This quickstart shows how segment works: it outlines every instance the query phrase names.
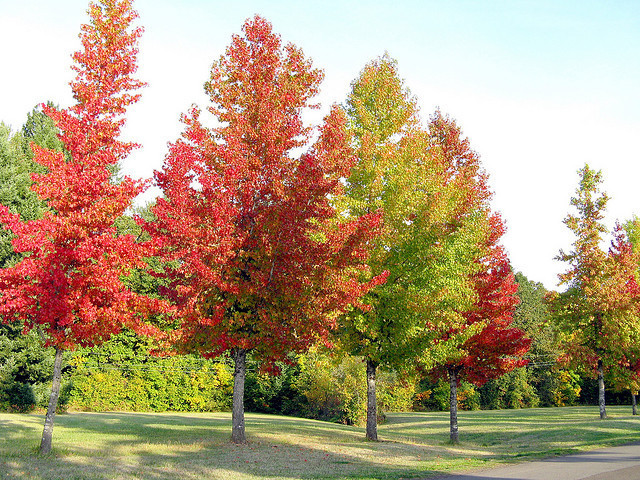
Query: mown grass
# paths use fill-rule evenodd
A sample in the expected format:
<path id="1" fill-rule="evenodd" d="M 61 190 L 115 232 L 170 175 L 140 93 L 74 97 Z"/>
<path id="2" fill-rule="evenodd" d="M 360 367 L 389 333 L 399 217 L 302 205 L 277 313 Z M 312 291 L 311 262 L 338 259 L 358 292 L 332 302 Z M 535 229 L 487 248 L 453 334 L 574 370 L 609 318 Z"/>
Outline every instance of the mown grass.
<path id="1" fill-rule="evenodd" d="M 570 407 L 566 408 L 460 412 L 461 444 L 448 444 L 448 412 L 389 414 L 387 423 L 379 427 L 380 442 L 366 442 L 363 429 L 304 419 L 248 413 L 246 425 L 249 444 L 237 446 L 230 443 L 230 414 L 71 413 L 57 416 L 54 432 L 54 452 L 45 458 L 36 454 L 43 420 L 41 415 L 0 414 L 0 478 L 31 479 L 241 479 L 300 479 L 304 478 L 369 479 L 427 478 L 433 474 L 493 466 L 501 463 L 544 456 L 574 453 L 598 447 L 640 441 L 640 418 L 631 416 L 630 407 L 608 407 L 609 420 L 599 421 L 597 407 Z"/>

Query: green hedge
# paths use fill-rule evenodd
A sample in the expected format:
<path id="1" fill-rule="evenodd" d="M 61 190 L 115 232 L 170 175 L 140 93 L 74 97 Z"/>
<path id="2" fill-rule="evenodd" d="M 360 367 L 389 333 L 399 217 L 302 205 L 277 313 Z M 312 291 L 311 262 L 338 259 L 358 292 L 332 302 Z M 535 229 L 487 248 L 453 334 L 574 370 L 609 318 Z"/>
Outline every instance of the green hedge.
<path id="1" fill-rule="evenodd" d="M 76 367 L 70 377 L 69 407 L 74 409 L 92 411 L 220 411 L 229 409 L 232 396 L 233 377 L 230 369 L 226 364 L 187 356 L 156 360 L 147 364 L 120 367 L 116 365 L 88 366 L 82 356 L 76 356 L 74 362 Z"/>

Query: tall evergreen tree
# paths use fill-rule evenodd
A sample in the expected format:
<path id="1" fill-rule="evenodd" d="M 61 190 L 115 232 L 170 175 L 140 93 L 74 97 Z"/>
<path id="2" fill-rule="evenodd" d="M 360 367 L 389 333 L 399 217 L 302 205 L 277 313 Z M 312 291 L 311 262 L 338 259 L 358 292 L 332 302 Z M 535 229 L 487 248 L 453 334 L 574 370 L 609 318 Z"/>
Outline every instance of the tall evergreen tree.
<path id="1" fill-rule="evenodd" d="M 22 148 L 24 152 L 32 161 L 34 154 L 31 144 L 33 143 L 42 148 L 64 152 L 64 145 L 59 136 L 60 132 L 53 119 L 46 114 L 43 109 L 43 105 L 37 105 L 28 113 L 26 121 L 21 130 L 22 138 Z M 44 167 L 34 161 L 33 166 L 39 173 L 44 173 Z M 59 108 L 51 102 L 46 102 L 46 107 L 52 109 Z"/>
<path id="2" fill-rule="evenodd" d="M 556 406 L 559 399 L 558 394 L 561 384 L 560 379 L 570 374 L 563 370 L 557 360 L 562 354 L 558 341 L 558 332 L 548 304 L 545 299 L 549 293 L 542 283 L 529 280 L 521 271 L 515 274 L 515 279 L 518 284 L 518 296 L 520 301 L 515 310 L 513 317 L 513 325 L 525 331 L 527 337 L 532 340 L 530 349 L 527 355 L 530 361 L 526 368 L 530 374 L 531 384 L 535 387 L 542 406 Z"/>
<path id="3" fill-rule="evenodd" d="M 44 203 L 31 188 L 33 184 L 31 175 L 36 172 L 43 172 L 42 167 L 33 161 L 30 146 L 31 138 L 20 132 L 12 133 L 8 126 L 0 123 L 0 203 L 8 208 L 11 213 L 18 214 L 25 220 L 34 220 L 41 217 L 44 207 Z M 13 234 L 3 229 L 0 233 L 0 267 L 4 268 L 16 263 L 20 257 L 14 250 L 11 244 Z M 34 109 L 30 118 L 42 113 Z M 56 131 L 53 125 L 47 130 L 55 135 Z"/>

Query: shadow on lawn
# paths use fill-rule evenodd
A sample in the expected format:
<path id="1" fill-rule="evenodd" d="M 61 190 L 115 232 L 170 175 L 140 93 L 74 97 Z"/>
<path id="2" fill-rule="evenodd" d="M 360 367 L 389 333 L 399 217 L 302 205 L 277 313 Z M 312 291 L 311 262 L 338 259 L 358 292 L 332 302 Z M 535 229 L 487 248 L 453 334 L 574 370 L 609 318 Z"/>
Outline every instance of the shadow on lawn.
<path id="1" fill-rule="evenodd" d="M 38 427 L 43 428 L 44 424 L 44 417 L 41 417 L 29 415 L 21 415 L 15 414 L 7 419 L 0 420 L 0 448 L 2 447 L 2 443 L 10 444 L 17 440 L 22 439 L 30 435 L 34 428 Z M 20 421 L 13 420 L 13 418 L 20 418 Z"/>
<path id="2" fill-rule="evenodd" d="M 140 478 L 153 480 L 183 478 L 187 479 L 296 478 L 351 478 L 383 479 L 423 476 L 437 473 L 420 467 L 420 461 L 430 454 L 427 446 L 398 444 L 391 442 L 372 443 L 364 441 L 362 429 L 300 419 L 254 415 L 247 415 L 247 431 L 250 442 L 246 445 L 230 444 L 230 416 L 110 413 L 106 414 L 71 414 L 58 417 L 54 437 L 55 456 L 39 457 L 31 451 L 0 460 L 0 477 L 21 479 Z M 416 466 L 407 468 L 406 464 L 393 464 L 400 458 Z M 74 445 L 74 437 L 84 441 Z M 308 444 L 314 438 L 319 445 Z"/>
<path id="3" fill-rule="evenodd" d="M 573 453 L 589 442 L 580 442 L 581 432 L 589 432 L 591 422 L 573 423 L 571 444 L 550 451 L 542 436 L 561 439 L 567 424 L 540 418 L 535 431 L 518 432 L 520 425 L 512 421 L 513 429 L 503 428 L 499 422 L 492 429 L 473 430 L 483 421 L 491 424 L 502 416 L 507 423 L 510 415 L 469 412 L 461 417 L 461 435 L 463 451 L 445 444 L 448 433 L 448 423 L 442 414 L 394 414 L 380 430 L 381 438 L 389 441 L 374 443 L 365 441 L 363 429 L 305 419 L 255 414 L 247 414 L 247 433 L 250 444 L 237 446 L 229 442 L 231 426 L 230 414 L 74 413 L 57 417 L 54 433 L 54 448 L 58 457 L 39 457 L 34 454 L 41 427 L 41 416 L 30 416 L 27 422 L 0 423 L 0 439 L 25 443 L 25 436 L 33 440 L 34 448 L 27 452 L 14 452 L 2 459 L 2 454 L 12 450 L 0 448 L 0 478 L 31 479 L 119 479 L 140 478 L 153 480 L 182 478 L 186 479 L 301 478 L 362 478 L 373 479 L 426 478 L 448 469 L 472 466 L 454 460 L 466 457 L 503 460 L 515 457 Z M 607 422 L 607 429 L 628 429 L 630 422 Z M 620 435 L 618 440 L 632 441 L 640 439 L 640 435 Z M 442 455 L 442 467 L 437 466 L 437 455 Z M 474 466 L 483 466 L 479 459 Z"/>
<path id="4" fill-rule="evenodd" d="M 471 457 L 494 459 L 508 462 L 579 453 L 594 445 L 619 445 L 640 440 L 640 418 L 619 414 L 627 412 L 618 408 L 609 420 L 603 422 L 598 418 L 597 407 L 571 407 L 566 409 L 542 409 L 460 412 L 459 417 L 461 448 Z M 448 438 L 448 418 L 429 413 L 394 414 L 392 423 L 384 427 L 382 435 L 402 441 L 410 441 L 436 446 L 445 444 L 443 439 Z"/>

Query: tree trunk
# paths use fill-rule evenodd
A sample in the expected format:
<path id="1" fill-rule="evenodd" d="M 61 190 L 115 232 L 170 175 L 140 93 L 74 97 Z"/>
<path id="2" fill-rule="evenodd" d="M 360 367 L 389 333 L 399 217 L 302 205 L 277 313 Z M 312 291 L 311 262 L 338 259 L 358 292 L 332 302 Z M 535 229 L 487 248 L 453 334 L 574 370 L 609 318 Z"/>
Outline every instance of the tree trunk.
<path id="1" fill-rule="evenodd" d="M 598 393 L 599 405 L 600 419 L 606 419 L 607 417 L 606 413 L 605 398 L 604 371 L 603 373 L 603 363 L 600 358 L 598 361 Z"/>
<path id="2" fill-rule="evenodd" d="M 378 441 L 377 432 L 377 411 L 376 388 L 376 376 L 377 364 L 367 358 L 366 364 L 367 380 L 367 410 L 366 439 L 373 441 Z"/>
<path id="3" fill-rule="evenodd" d="M 40 454 L 47 454 L 51 452 L 52 446 L 52 438 L 54 419 L 58 402 L 60 390 L 61 380 L 62 361 L 63 351 L 60 347 L 56 347 L 52 384 L 52 388 L 48 405 L 40 448 Z"/>
<path id="4" fill-rule="evenodd" d="M 246 443 L 244 409 L 244 394 L 246 370 L 246 350 L 238 347 L 233 354 L 235 364 L 234 373 L 233 401 L 232 412 L 232 442 L 237 444 Z"/>
<path id="5" fill-rule="evenodd" d="M 457 400 L 457 374 L 455 368 L 449 368 L 448 371 L 450 383 L 450 439 L 451 443 L 458 443 L 459 439 L 458 434 L 458 428 L 457 411 L 458 407 Z"/>
<path id="6" fill-rule="evenodd" d="M 631 392 L 632 402 L 632 415 L 638 415 L 637 410 L 636 393 Z"/>

